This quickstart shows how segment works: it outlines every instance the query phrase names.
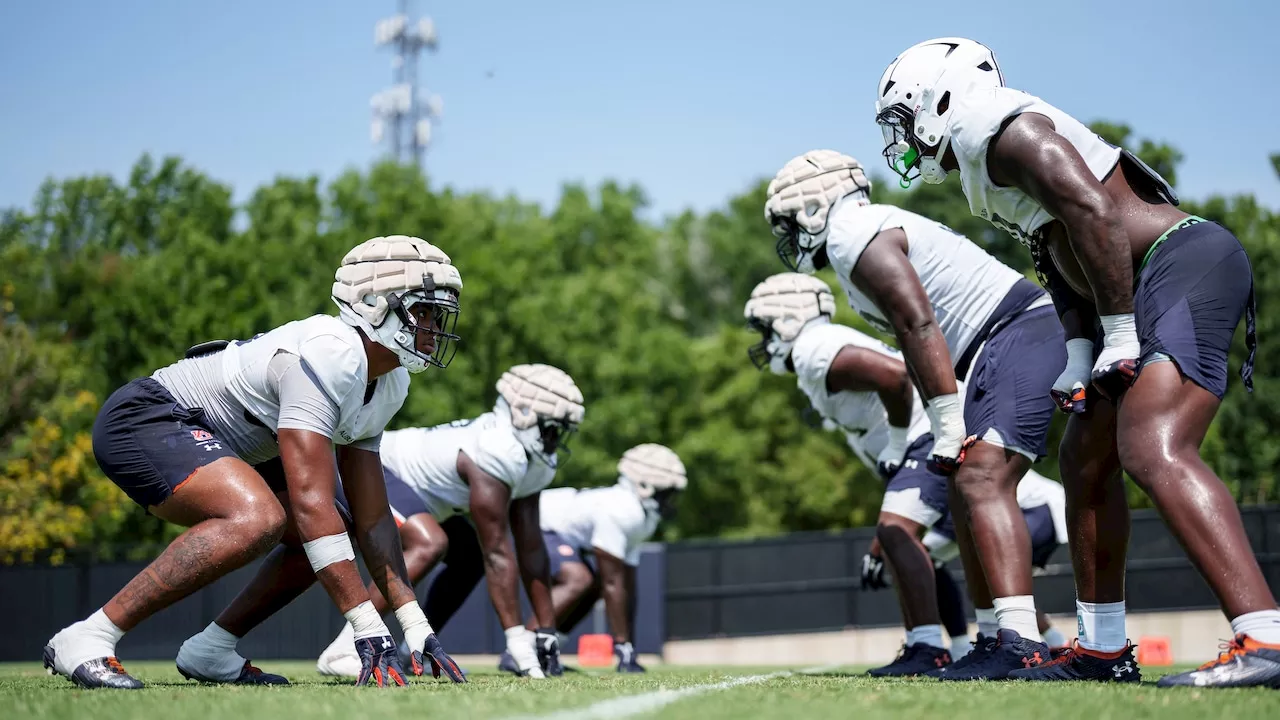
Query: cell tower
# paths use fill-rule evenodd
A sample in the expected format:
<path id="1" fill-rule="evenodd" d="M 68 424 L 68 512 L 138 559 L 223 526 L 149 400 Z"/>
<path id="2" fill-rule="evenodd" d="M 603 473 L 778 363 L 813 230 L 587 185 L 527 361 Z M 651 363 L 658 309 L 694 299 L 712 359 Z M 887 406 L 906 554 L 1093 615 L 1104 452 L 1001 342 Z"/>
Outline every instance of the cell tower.
<path id="1" fill-rule="evenodd" d="M 375 27 L 375 45 L 393 47 L 395 54 L 392 60 L 394 84 L 371 97 L 372 116 L 371 137 L 374 143 L 388 142 L 392 156 L 401 162 L 411 162 L 420 168 L 424 151 L 430 143 L 433 119 L 439 119 L 443 112 L 442 99 L 437 95 L 427 96 L 424 90 L 418 87 L 417 67 L 420 53 L 424 50 L 435 51 L 438 46 L 438 37 L 433 21 L 426 16 L 411 24 L 408 17 L 408 0 L 398 0 L 398 14 L 378 21 Z"/>

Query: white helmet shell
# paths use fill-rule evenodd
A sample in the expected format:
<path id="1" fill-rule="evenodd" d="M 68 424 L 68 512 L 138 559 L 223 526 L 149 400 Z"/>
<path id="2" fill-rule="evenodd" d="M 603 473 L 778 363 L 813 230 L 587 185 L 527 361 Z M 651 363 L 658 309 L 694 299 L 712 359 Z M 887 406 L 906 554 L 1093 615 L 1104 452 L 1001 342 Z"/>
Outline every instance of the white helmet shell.
<path id="1" fill-rule="evenodd" d="M 688 485 L 686 468 L 676 453 L 667 447 L 659 444 L 645 443 L 634 447 L 625 452 L 619 461 L 617 467 L 620 477 L 632 486 L 641 500 L 648 500 L 658 492 L 665 490 L 683 491 Z"/>
<path id="2" fill-rule="evenodd" d="M 420 238 L 397 235 L 369 239 L 347 253 L 335 275 L 330 297 L 340 309 L 340 316 L 349 325 L 362 329 L 369 338 L 395 352 L 402 366 L 413 373 L 422 372 L 430 363 L 443 368 L 451 354 L 444 348 L 448 341 L 458 339 L 449 330 L 449 320 L 456 319 L 462 282 L 458 270 L 443 251 Z M 436 306 L 440 319 L 434 332 L 437 339 L 436 351 L 430 355 L 418 353 L 414 334 L 419 330 L 406 310 L 419 302 Z"/>
<path id="3" fill-rule="evenodd" d="M 1004 86 L 1004 80 L 993 52 L 986 46 L 971 39 L 948 37 L 922 42 L 901 53 L 886 69 L 877 85 L 876 118 L 884 133 L 885 155 L 891 169 L 908 185 L 915 176 L 909 173 L 918 167 L 919 177 L 931 184 L 942 183 L 947 175 L 940 164 L 949 144 L 952 110 L 958 98 L 976 88 Z"/>
<path id="4" fill-rule="evenodd" d="M 789 269 L 814 272 L 812 257 L 825 243 L 829 215 L 837 203 L 851 194 L 858 203 L 864 205 L 870 203 L 871 184 L 859 162 L 850 156 L 831 150 L 812 150 L 792 159 L 779 171 L 768 185 L 764 216 L 778 239 L 778 254 Z"/>
<path id="5" fill-rule="evenodd" d="M 545 452 L 542 436 L 543 427 L 548 424 L 558 425 L 564 432 L 572 432 L 582 422 L 585 412 L 582 393 L 569 375 L 556 367 L 544 364 L 522 364 L 514 366 L 502 374 L 496 385 L 499 395 L 496 412 L 506 415 L 525 449 L 553 467 L 556 463 L 555 453 Z M 562 444 L 556 451 L 564 449 Z"/>
<path id="6" fill-rule="evenodd" d="M 744 308 L 744 316 L 751 329 L 761 332 L 764 337 L 761 342 L 749 349 L 749 355 L 758 368 L 767 361 L 774 374 L 787 373 L 787 362 L 796 341 L 805 327 L 829 322 L 836 312 L 835 298 L 826 283 L 816 277 L 799 273 L 781 273 L 768 278 L 756 286 Z"/>

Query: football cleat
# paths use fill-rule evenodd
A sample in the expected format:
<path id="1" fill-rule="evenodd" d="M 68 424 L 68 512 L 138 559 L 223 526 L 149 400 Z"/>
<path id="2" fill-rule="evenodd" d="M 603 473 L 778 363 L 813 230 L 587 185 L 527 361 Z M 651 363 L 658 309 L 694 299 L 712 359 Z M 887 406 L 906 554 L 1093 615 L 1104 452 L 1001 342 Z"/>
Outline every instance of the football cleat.
<path id="1" fill-rule="evenodd" d="M 1015 669 L 1008 674 L 1009 679 L 1036 681 L 1082 681 L 1136 683 L 1141 681 L 1141 673 L 1133 652 L 1135 646 L 1129 643 L 1120 651 L 1106 653 L 1082 648 L 1077 641 L 1074 646 L 1063 651 L 1053 650 L 1053 658 L 1037 667 Z"/>
<path id="2" fill-rule="evenodd" d="M 144 684 L 127 673 L 118 659 L 112 656 L 95 659 L 81 663 L 68 674 L 57 669 L 55 662 L 55 652 L 51 646 L 45 646 L 43 654 L 43 664 L 49 674 L 62 674 L 77 686 L 88 689 L 106 688 L 131 690 L 144 688 Z"/>
<path id="3" fill-rule="evenodd" d="M 961 669 L 956 669 L 954 665 L 936 676 L 943 681 L 1002 680 L 1007 679 L 1011 671 L 1018 668 L 1028 668 L 1037 667 L 1051 660 L 1051 653 L 1046 643 L 1027 640 L 1011 629 L 1001 628 L 997 633 L 995 646 L 990 653 Z"/>
<path id="4" fill-rule="evenodd" d="M 504 650 L 500 656 L 498 667 L 500 671 L 511 673 L 517 675 L 523 675 L 514 658 L 509 650 Z"/>
<path id="5" fill-rule="evenodd" d="M 631 642 L 614 642 L 614 655 L 618 660 L 616 671 L 620 673 L 645 673 L 646 669 L 638 663 L 637 655 Z"/>
<path id="6" fill-rule="evenodd" d="M 949 665 L 926 672 L 924 675 L 929 677 L 940 678 L 948 673 L 962 670 L 976 662 L 984 661 L 987 656 L 994 652 L 997 642 L 995 637 L 978 633 L 972 648 L 969 652 Z"/>
<path id="7" fill-rule="evenodd" d="M 1222 645 L 1222 651 L 1215 660 L 1205 663 L 1195 670 L 1161 677 L 1156 684 L 1161 687 L 1187 686 L 1192 687 L 1263 687 L 1280 688 L 1280 645 L 1259 643 L 1243 633 Z"/>
<path id="8" fill-rule="evenodd" d="M 185 670 L 181 665 L 176 665 L 179 672 L 186 679 L 205 683 L 218 684 L 263 685 L 290 685 L 289 681 L 282 676 L 264 672 L 246 660 L 239 674 L 234 680 L 226 681 L 203 677 L 197 672 Z"/>
<path id="9" fill-rule="evenodd" d="M 361 671 L 355 682 L 356 686 L 375 685 L 379 687 L 402 687 L 407 685 L 406 677 L 399 660 L 396 646 L 391 636 L 357 639 L 354 646 L 361 660 Z"/>
<path id="10" fill-rule="evenodd" d="M 917 643 L 910 645 L 903 645 L 899 654 L 895 660 L 887 665 L 869 670 L 867 674 L 873 677 L 911 677 L 921 675 L 944 668 L 952 664 L 950 652 L 943 648 L 938 648 L 926 643 Z"/>

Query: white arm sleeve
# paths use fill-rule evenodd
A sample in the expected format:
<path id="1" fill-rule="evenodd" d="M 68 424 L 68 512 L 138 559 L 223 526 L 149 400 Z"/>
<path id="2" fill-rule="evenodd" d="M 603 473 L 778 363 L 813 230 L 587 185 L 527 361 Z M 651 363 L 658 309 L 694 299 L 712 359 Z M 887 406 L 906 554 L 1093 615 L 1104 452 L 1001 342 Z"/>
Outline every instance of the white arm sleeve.
<path id="1" fill-rule="evenodd" d="M 318 381 L 305 362 L 295 355 L 282 352 L 273 357 L 268 366 L 268 370 L 278 383 L 280 408 L 277 428 L 306 430 L 318 433 L 330 439 L 334 437 L 339 420 L 339 407 L 322 389 Z"/>

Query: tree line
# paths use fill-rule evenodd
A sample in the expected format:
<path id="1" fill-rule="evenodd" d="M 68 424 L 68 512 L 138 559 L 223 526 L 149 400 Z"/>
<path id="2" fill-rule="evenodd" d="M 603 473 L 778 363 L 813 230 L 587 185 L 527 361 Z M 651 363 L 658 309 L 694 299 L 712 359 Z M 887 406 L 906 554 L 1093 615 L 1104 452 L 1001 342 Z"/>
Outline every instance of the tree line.
<path id="1" fill-rule="evenodd" d="M 643 189 L 606 182 L 594 188 L 568 184 L 553 209 L 509 197 L 435 187 L 416 169 L 388 163 L 345 173 L 326 185 L 316 177 L 279 177 L 236 205 L 230 187 L 175 159 L 143 156 L 124 180 L 98 175 L 46 181 L 28 207 L 3 210 L 0 220 L 0 555 L 7 562 L 144 548 L 177 532 L 137 508 L 100 473 L 92 456 L 90 432 L 98 406 L 117 386 L 179 359 L 187 347 L 206 340 L 244 338 L 294 319 L 335 310 L 328 296 L 334 270 L 347 249 L 371 236 L 400 233 L 421 236 L 447 251 L 464 276 L 459 353 L 450 368 L 417 376 L 395 426 L 431 425 L 491 409 L 499 373 L 515 363 L 544 362 L 566 369 L 583 389 L 588 412 L 557 482 L 580 487 L 613 483 L 618 455 L 636 443 L 661 442 L 674 448 L 689 466 L 690 484 L 676 519 L 662 528 L 663 537 L 752 536 L 868 525 L 876 518 L 882 483 L 848 451 L 841 436 L 811 428 L 801 419 L 806 403 L 791 379 L 755 371 L 745 349 L 757 339 L 742 326 L 741 308 L 755 283 L 782 269 L 763 215 L 764 178 L 717 210 L 647 221 Z M 1185 201 L 1184 208 L 1232 228 L 1250 252 L 1257 288 L 1259 357 L 1252 396 L 1235 381 L 1205 443 L 1204 456 L 1244 504 L 1275 500 L 1280 448 L 1268 435 L 1280 422 L 1275 403 L 1280 373 L 1269 360 L 1280 351 L 1274 307 L 1280 307 L 1280 214 L 1245 195 Z M 973 238 L 1005 262 L 1033 277 L 1027 254 L 1012 238 L 970 214 L 957 182 L 902 191 L 880 177 L 872 198 L 923 213 Z M 1136 139 L 1124 124 L 1095 123 L 1103 137 L 1130 147 L 1173 182 L 1182 157 L 1173 146 Z M 1055 477 L 1058 421 L 1041 471 Z M 837 320 L 875 333 L 841 302 Z M 1240 331 L 1232 355 L 1233 373 L 1245 355 Z"/>

